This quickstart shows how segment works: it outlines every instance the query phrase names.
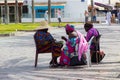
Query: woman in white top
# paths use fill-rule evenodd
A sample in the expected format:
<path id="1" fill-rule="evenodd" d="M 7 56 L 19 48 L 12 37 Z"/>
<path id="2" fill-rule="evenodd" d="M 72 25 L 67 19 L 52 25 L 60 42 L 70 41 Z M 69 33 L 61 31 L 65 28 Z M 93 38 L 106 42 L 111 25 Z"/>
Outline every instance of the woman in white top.
<path id="1" fill-rule="evenodd" d="M 61 19 L 61 10 L 59 9 L 58 8 L 57 13 L 58 23 L 59 21 L 58 26 L 59 27 L 60 27 Z"/>
<path id="2" fill-rule="evenodd" d="M 106 15 L 106 19 L 108 23 L 108 25 L 111 25 L 111 19 L 112 15 L 110 11 L 108 11 Z"/>
<path id="3" fill-rule="evenodd" d="M 46 21 L 48 21 L 48 11 L 46 11 L 44 15 L 45 22 Z"/>

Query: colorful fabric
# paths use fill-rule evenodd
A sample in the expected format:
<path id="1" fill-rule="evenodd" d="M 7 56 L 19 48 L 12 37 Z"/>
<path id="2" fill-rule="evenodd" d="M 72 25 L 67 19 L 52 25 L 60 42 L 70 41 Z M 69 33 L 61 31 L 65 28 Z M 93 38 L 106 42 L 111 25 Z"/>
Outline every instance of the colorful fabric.
<path id="1" fill-rule="evenodd" d="M 43 53 L 52 52 L 53 57 L 55 56 L 57 56 L 55 57 L 60 56 L 61 50 L 63 44 L 59 42 L 55 42 L 54 39 L 50 33 L 48 31 L 47 33 L 43 31 L 37 31 L 34 36 L 36 47 L 37 54 L 38 53 Z"/>
<path id="2" fill-rule="evenodd" d="M 37 51 L 38 53 L 45 52 L 50 52 L 51 50 L 51 46 L 50 48 L 52 41 L 54 41 L 54 39 L 51 35 L 50 33 L 47 33 L 43 31 L 37 31 L 34 36 L 36 44 Z"/>
<path id="3" fill-rule="evenodd" d="M 79 40 L 78 51 L 78 59 L 81 60 L 82 55 L 87 52 L 88 48 L 88 44 L 86 40 L 82 34 L 78 31 L 76 31 L 79 37 L 80 41 Z"/>
<path id="4" fill-rule="evenodd" d="M 61 41 L 57 41 L 53 43 L 52 46 L 53 51 L 52 52 L 53 57 L 59 57 L 61 54 L 60 55 L 61 51 L 62 46 L 63 48 L 63 43 Z"/>
<path id="5" fill-rule="evenodd" d="M 98 32 L 97 29 L 93 28 L 91 28 L 87 33 L 86 37 L 87 43 L 92 37 L 93 36 L 98 36 Z"/>
<path id="6" fill-rule="evenodd" d="M 97 39 L 98 41 L 100 37 L 99 31 L 98 33 L 97 29 L 93 28 L 91 28 L 88 32 L 86 38 L 87 42 L 88 41 L 94 36 L 94 37 L 91 42 L 90 46 L 91 60 L 91 61 L 97 63 L 95 62 L 100 62 L 104 57 L 105 56 L 104 52 L 100 50 L 100 46 L 99 43 L 100 45 L 99 40 L 96 44 Z"/>
<path id="7" fill-rule="evenodd" d="M 77 43 L 76 44 L 77 38 L 71 38 L 67 40 L 66 45 L 62 51 L 61 54 L 60 60 L 60 64 L 65 65 L 69 65 L 70 63 L 70 59 L 74 53 L 75 51 L 75 47 Z"/>
<path id="8" fill-rule="evenodd" d="M 98 30 L 96 28 L 92 28 L 87 32 L 86 39 L 88 43 L 93 36 L 97 37 L 99 34 Z M 94 49 L 95 48 L 95 44 L 93 42 L 90 46 L 90 49 Z"/>
<path id="9" fill-rule="evenodd" d="M 78 37 L 71 38 L 67 40 L 66 44 L 66 48 L 65 46 L 62 52 L 61 51 L 60 64 L 65 65 L 69 65 L 70 63 L 70 58 L 72 58 L 74 56 L 78 56 L 78 59 L 81 60 L 82 54 L 86 52 L 88 48 L 88 46 L 87 42 L 82 34 L 78 31 L 76 31 L 78 35 Z M 78 49 L 76 52 L 76 49 L 75 49 L 78 44 Z"/>
<path id="10" fill-rule="evenodd" d="M 74 26 L 67 24 L 65 29 L 67 29 L 65 30 L 71 32 L 74 31 Z"/>

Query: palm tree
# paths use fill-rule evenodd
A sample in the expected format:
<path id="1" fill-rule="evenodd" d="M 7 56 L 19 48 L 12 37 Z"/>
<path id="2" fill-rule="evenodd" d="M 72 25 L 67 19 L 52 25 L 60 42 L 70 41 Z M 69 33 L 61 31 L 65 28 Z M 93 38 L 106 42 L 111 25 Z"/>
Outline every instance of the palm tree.
<path id="1" fill-rule="evenodd" d="M 19 18 L 18 15 L 19 14 L 18 11 L 18 0 L 15 0 L 15 19 L 16 21 L 14 22 L 18 23 L 19 22 L 18 19 Z"/>
<path id="2" fill-rule="evenodd" d="M 51 17 L 51 0 L 48 0 L 48 23 L 52 22 L 51 21 L 50 19 Z"/>
<path id="3" fill-rule="evenodd" d="M 93 4 L 93 0 L 91 0 L 91 8 L 92 6 L 91 13 L 91 22 L 93 22 L 93 9 L 94 5 Z"/>
<path id="4" fill-rule="evenodd" d="M 32 0 L 32 21 L 34 24 L 34 0 Z"/>
<path id="5" fill-rule="evenodd" d="M 7 0 L 4 0 L 5 6 L 5 24 L 8 24 L 8 5 Z"/>

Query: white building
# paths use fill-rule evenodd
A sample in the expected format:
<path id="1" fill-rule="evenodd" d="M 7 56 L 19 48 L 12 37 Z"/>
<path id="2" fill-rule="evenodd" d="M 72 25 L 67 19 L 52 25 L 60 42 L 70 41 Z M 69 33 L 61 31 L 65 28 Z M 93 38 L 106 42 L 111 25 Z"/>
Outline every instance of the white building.
<path id="1" fill-rule="evenodd" d="M 56 22 L 58 21 L 56 15 L 56 10 L 60 8 L 62 12 L 62 22 L 84 22 L 84 11 L 88 9 L 88 5 L 92 4 L 91 3 L 91 0 L 51 0 L 51 20 L 52 22 Z M 44 14 L 47 9 L 48 11 L 48 0 L 34 0 L 34 7 L 35 5 L 34 9 L 35 17 L 35 22 L 41 22 L 39 21 L 44 20 Z M 33 0 L 24 0 L 23 16 L 22 21 L 23 22 L 32 22 L 32 10 L 31 5 L 32 7 L 31 2 Z M 114 5 L 115 5 L 116 2 L 120 2 L 120 0 L 98 0 L 93 0 L 93 2 L 98 2 L 103 4 L 107 4 L 106 5 L 110 3 L 108 2 L 110 1 L 111 4 Z M 99 16 L 98 15 L 97 19 L 98 21 L 103 19 L 99 18 Z M 25 8 L 27 9 L 24 9 Z"/>
<path id="2" fill-rule="evenodd" d="M 84 20 L 84 11 L 87 10 L 88 6 L 88 4 L 87 0 L 51 0 L 51 20 L 52 22 L 56 22 L 58 21 L 56 15 L 56 10 L 60 8 L 62 12 L 62 21 L 65 22 L 83 22 Z M 34 3 L 35 7 L 34 5 L 35 12 L 34 10 L 35 14 L 35 22 L 41 22 L 39 21 L 44 20 L 43 16 L 46 10 L 48 10 L 48 0 L 34 0 Z M 31 9 L 31 0 L 25 0 L 24 3 L 24 5 L 26 5 L 28 9 L 27 13 L 24 13 L 23 15 L 22 22 L 30 22 L 32 21 L 31 16 L 32 15 L 31 12 L 32 12 Z"/>

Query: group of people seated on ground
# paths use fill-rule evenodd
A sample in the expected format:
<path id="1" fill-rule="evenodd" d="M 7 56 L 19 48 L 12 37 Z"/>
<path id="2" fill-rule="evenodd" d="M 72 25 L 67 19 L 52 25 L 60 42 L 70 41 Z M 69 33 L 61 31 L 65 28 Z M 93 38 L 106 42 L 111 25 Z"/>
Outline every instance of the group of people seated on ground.
<path id="1" fill-rule="evenodd" d="M 76 28 L 72 25 L 68 24 L 65 26 L 66 35 L 67 33 L 68 37 L 67 39 L 65 36 L 62 36 L 61 39 L 65 41 L 65 46 L 63 46 L 63 43 L 61 43 L 55 40 L 52 35 L 48 32 L 48 28 L 42 29 L 37 31 L 34 36 L 36 35 L 38 36 L 34 39 L 37 39 L 40 45 L 38 48 L 39 52 L 46 52 L 50 50 L 52 50 L 52 60 L 50 62 L 50 67 L 67 66 L 84 65 L 88 64 L 87 63 L 86 58 L 86 51 L 87 53 L 88 49 L 90 49 L 91 58 L 91 62 L 98 63 L 103 59 L 105 55 L 103 51 L 100 51 L 100 47 L 99 42 L 96 46 L 95 42 L 96 43 L 95 41 L 100 38 L 100 34 L 98 30 L 95 28 L 94 28 L 92 23 L 85 23 L 84 26 L 85 31 L 87 32 L 86 36 L 85 36 L 77 30 L 74 29 Z M 91 42 L 90 47 L 89 47 L 88 42 L 92 39 L 90 38 L 94 37 Z M 57 62 L 57 60 L 59 56 L 59 60 Z M 44 47 L 42 46 L 45 45 Z M 47 48 L 48 47 L 50 48 Z"/>

